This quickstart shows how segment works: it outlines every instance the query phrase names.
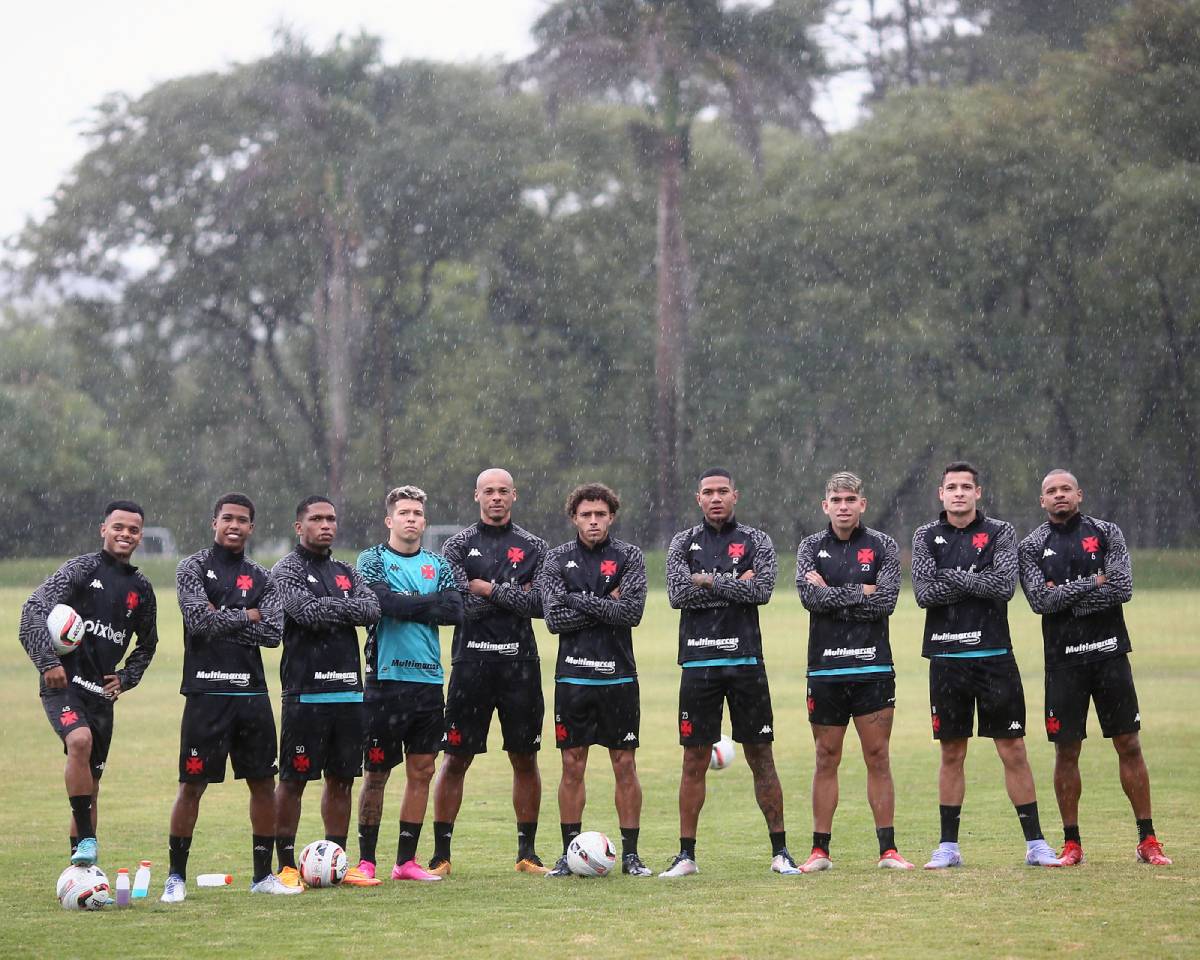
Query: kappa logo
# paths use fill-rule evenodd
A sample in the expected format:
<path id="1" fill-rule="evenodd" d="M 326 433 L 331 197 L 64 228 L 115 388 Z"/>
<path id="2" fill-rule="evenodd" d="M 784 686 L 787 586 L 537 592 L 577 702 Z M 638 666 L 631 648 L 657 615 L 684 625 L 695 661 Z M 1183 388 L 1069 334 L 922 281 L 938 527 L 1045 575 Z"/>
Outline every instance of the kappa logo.
<path id="1" fill-rule="evenodd" d="M 1018 721 L 1013 720 L 1008 726 L 1008 730 L 1013 731 L 1020 731 L 1022 728 L 1022 724 Z"/>
<path id="2" fill-rule="evenodd" d="M 939 535 L 934 539 L 934 544 L 944 545 L 948 542 L 946 540 L 943 536 Z"/>
<path id="3" fill-rule="evenodd" d="M 818 558 L 831 559 L 831 556 L 826 550 L 822 549 L 817 554 Z"/>
<path id="4" fill-rule="evenodd" d="M 568 569 L 574 568 L 578 568 L 578 564 L 573 560 L 571 560 L 566 563 L 565 568 Z"/>
<path id="5" fill-rule="evenodd" d="M 469 557 L 482 557 L 481 552 L 476 548 L 471 548 L 467 555 Z"/>
<path id="6" fill-rule="evenodd" d="M 93 579 L 90 584 L 91 589 L 96 589 L 103 590 L 104 588 L 103 583 L 98 579 Z"/>
<path id="7" fill-rule="evenodd" d="M 759 734 L 772 734 L 773 732 L 771 725 L 765 723 L 761 729 L 760 728 Z"/>
<path id="8" fill-rule="evenodd" d="M 215 572 L 211 569 L 206 570 L 206 578 L 214 580 L 218 579 Z"/>
<path id="9" fill-rule="evenodd" d="M 623 738 L 622 742 L 636 742 L 637 738 L 633 732 L 628 732 Z"/>
<path id="10" fill-rule="evenodd" d="M 1043 552 L 1042 557 L 1044 558 L 1056 555 L 1055 551 L 1049 548 L 1045 548 Z"/>
<path id="11" fill-rule="evenodd" d="M 310 573 L 307 577 L 307 581 L 310 583 L 318 583 L 317 579 Z"/>
<path id="12" fill-rule="evenodd" d="M 540 733 L 534 738 L 534 744 L 540 745 L 542 741 L 542 737 Z"/>
<path id="13" fill-rule="evenodd" d="M 692 542 L 689 548 L 689 551 L 701 551 L 702 549 L 698 543 Z"/>

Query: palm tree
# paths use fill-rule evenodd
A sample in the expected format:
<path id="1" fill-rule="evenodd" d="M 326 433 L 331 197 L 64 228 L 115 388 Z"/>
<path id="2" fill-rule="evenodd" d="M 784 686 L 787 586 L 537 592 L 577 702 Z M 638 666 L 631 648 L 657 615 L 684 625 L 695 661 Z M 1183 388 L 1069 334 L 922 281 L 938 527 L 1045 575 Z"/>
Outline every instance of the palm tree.
<path id="1" fill-rule="evenodd" d="M 657 170 L 657 322 L 655 431 L 658 537 L 664 544 L 677 527 L 678 416 L 683 345 L 689 311 L 690 269 L 682 215 L 681 190 L 688 163 L 690 126 L 700 111 L 716 109 L 730 120 L 736 137 L 759 171 L 762 165 L 760 130 L 764 119 L 823 137 L 824 132 L 812 109 L 812 83 L 823 71 L 821 55 L 807 33 L 820 18 L 829 0 L 776 0 L 768 6 L 726 6 L 719 0 L 561 0 L 551 5 L 532 27 L 539 48 L 519 66 L 524 74 L 535 79 L 544 90 L 552 117 L 564 99 L 589 96 L 636 104 L 644 109 L 645 121 L 631 126 L 633 142 Z"/>

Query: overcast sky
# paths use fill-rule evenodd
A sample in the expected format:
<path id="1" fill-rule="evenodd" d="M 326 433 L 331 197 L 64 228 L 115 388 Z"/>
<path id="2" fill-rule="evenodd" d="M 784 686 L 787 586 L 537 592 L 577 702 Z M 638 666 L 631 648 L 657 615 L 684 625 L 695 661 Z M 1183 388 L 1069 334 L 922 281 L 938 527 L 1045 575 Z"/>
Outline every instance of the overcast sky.
<path id="1" fill-rule="evenodd" d="M 28 218 L 45 214 L 49 195 L 86 149 L 79 133 L 87 126 L 91 109 L 112 91 L 137 96 L 161 81 L 257 58 L 271 52 L 273 29 L 285 23 L 302 34 L 315 46 L 324 48 L 335 35 L 366 31 L 384 38 L 384 59 L 422 58 L 443 60 L 512 59 L 530 51 L 529 29 L 549 0 L 338 0 L 208 0 L 204 3 L 167 0 L 64 0 L 5 4 L 5 51 L 0 63 L 6 148 L 0 180 L 0 238 L 17 232 Z"/>

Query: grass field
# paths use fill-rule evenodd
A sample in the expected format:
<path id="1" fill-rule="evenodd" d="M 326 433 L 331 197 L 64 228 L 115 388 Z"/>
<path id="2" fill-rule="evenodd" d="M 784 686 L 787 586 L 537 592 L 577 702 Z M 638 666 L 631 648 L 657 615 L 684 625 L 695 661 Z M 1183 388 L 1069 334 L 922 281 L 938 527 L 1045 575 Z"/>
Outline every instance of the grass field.
<path id="1" fill-rule="evenodd" d="M 0 797 L 0 903 L 4 957 L 267 957 L 315 954 L 327 957 L 446 956 L 528 957 L 532 953 L 560 956 L 817 957 L 975 956 L 1192 957 L 1200 956 L 1200 846 L 1193 831 L 1200 784 L 1200 652 L 1196 640 L 1200 592 L 1178 588 L 1140 590 L 1128 608 L 1158 831 L 1176 865 L 1156 870 L 1134 863 L 1135 829 L 1117 778 L 1115 755 L 1096 729 L 1084 752 L 1081 826 L 1088 863 L 1066 871 L 1023 867 L 1024 845 L 990 741 L 973 742 L 961 836 L 966 868 L 945 873 L 879 871 L 860 755 L 849 733 L 833 842 L 833 872 L 785 879 L 768 873 L 769 848 L 744 761 L 711 776 L 696 849 L 702 874 L 686 880 L 547 881 L 511 872 L 515 846 L 509 768 L 493 731 L 493 751 L 474 763 L 455 837 L 453 877 L 441 884 L 309 891 L 301 899 L 248 896 L 250 844 L 244 785 L 230 781 L 210 788 L 202 804 L 189 872 L 228 871 L 236 877 L 233 889 L 191 890 L 186 904 L 170 907 L 156 903 L 166 871 L 167 818 L 175 789 L 182 634 L 168 567 L 149 566 L 160 597 L 161 648 L 143 683 L 117 706 L 117 730 L 101 797 L 101 864 L 110 875 L 144 857 L 155 861 L 151 898 L 130 910 L 93 915 L 65 914 L 53 898 L 54 881 L 67 860 L 67 821 L 60 748 L 38 702 L 36 674 L 15 638 L 21 603 L 52 563 L 0 564 L 0 630 L 11 640 L 0 649 Z M 643 626 L 635 632 L 643 695 L 642 748 L 637 756 L 645 795 L 641 851 L 653 868 L 663 869 L 678 846 L 676 795 L 680 757 L 674 731 L 676 617 L 662 592 L 651 593 Z M 898 670 L 898 706 L 892 751 L 900 850 L 921 863 L 937 839 L 936 748 L 929 736 L 925 663 L 919 658 L 920 612 L 906 592 L 891 625 Z M 786 579 L 762 617 L 775 710 L 776 758 L 783 781 L 791 850 L 808 852 L 812 750 L 803 704 L 807 617 Z M 1031 730 L 1038 728 L 1042 703 L 1040 630 L 1020 596 L 1010 614 L 1026 684 Z M 585 826 L 618 836 L 607 756 L 594 753 Z M 1062 838 L 1051 786 L 1052 748 L 1037 734 L 1028 740 L 1047 837 L 1057 848 Z M 539 851 L 546 860 L 558 853 L 556 750 L 546 749 Z M 381 863 L 395 844 L 400 785 L 392 784 L 380 839 Z M 298 844 L 319 837 L 318 785 L 308 795 Z M 551 702 L 555 640 L 542 632 L 543 673 Z M 277 654 L 269 653 L 269 676 L 277 693 Z M 432 845 L 427 826 L 418 857 L 426 860 Z M 1162 568 L 1185 575 L 1195 560 Z"/>

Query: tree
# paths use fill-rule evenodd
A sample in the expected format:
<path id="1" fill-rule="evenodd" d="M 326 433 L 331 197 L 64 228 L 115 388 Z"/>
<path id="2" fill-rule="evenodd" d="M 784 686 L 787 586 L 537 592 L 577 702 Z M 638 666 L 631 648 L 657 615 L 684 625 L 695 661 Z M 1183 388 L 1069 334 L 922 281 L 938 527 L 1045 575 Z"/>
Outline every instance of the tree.
<path id="1" fill-rule="evenodd" d="M 690 303 L 691 276 L 682 205 L 682 186 L 689 159 L 691 126 L 699 113 L 709 107 L 724 111 L 757 168 L 762 168 L 761 126 L 765 118 L 816 133 L 821 127 L 812 111 L 812 82 L 822 71 L 821 56 L 807 33 L 819 17 L 822 3 L 777 2 L 766 8 L 726 7 L 716 0 L 563 0 L 551 6 L 533 26 L 538 49 L 522 64 L 524 75 L 534 77 L 545 88 L 552 117 L 564 99 L 586 95 L 637 104 L 645 116 L 629 128 L 640 157 L 657 172 L 657 312 L 655 436 L 657 539 L 665 543 L 677 526 L 681 369 Z"/>
<path id="2" fill-rule="evenodd" d="M 320 55 L 286 35 L 274 55 L 223 73 L 184 78 L 158 86 L 136 101 L 115 97 L 103 106 L 93 134 L 93 147 L 55 197 L 52 214 L 24 236 L 32 283 L 53 285 L 67 308 L 60 319 L 67 334 L 101 349 L 129 343 L 126 374 L 145 389 L 146 421 L 166 430 L 157 414 L 186 400 L 211 406 L 200 422 L 248 431 L 260 442 L 238 456 L 275 460 L 286 477 L 343 499 L 352 439 L 374 423 L 385 442 L 372 477 L 390 474 L 394 458 L 386 441 L 398 403 L 393 387 L 405 340 L 428 306 L 435 267 L 450 257 L 469 256 L 486 238 L 487 225 L 519 205 L 520 145 L 528 128 L 486 73 L 416 64 L 387 68 L 380 62 L 378 41 L 368 37 L 338 42 Z"/>

